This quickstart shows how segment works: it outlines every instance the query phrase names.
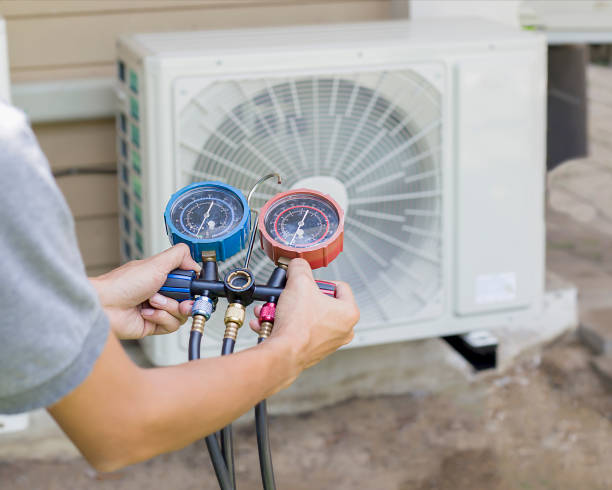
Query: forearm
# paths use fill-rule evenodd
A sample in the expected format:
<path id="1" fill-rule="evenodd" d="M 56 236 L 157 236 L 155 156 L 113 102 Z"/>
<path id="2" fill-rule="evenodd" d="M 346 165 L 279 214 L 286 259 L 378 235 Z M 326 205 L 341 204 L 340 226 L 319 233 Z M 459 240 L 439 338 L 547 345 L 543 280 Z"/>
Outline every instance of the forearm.
<path id="1" fill-rule="evenodd" d="M 112 334 L 103 352 L 86 381 L 49 410 L 62 428 L 92 465 L 101 470 L 108 471 L 184 446 L 219 429 L 250 409 L 254 404 L 291 383 L 299 372 L 290 360 L 291 355 L 283 344 L 271 340 L 252 349 L 223 358 L 204 359 L 172 367 L 149 369 L 138 368 L 127 357 Z"/>
<path id="2" fill-rule="evenodd" d="M 157 389 L 156 400 L 150 404 L 155 407 L 148 424 L 148 446 L 156 448 L 155 453 L 164 452 L 182 447 L 225 426 L 249 410 L 257 403 L 290 384 L 298 376 L 298 371 L 288 359 L 288 352 L 283 346 L 271 341 L 248 350 L 228 356 L 194 361 L 182 365 L 147 371 L 145 385 L 151 390 Z"/>

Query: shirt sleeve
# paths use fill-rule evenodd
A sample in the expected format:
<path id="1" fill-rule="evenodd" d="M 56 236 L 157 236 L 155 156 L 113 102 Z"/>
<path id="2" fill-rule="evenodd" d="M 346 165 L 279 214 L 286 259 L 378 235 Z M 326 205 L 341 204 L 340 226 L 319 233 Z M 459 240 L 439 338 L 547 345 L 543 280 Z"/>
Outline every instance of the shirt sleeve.
<path id="1" fill-rule="evenodd" d="M 51 174 L 49 167 L 22 112 L 0 101 L 0 222 L 2 229 L 0 235 L 1 279 L 0 294 L 0 413 L 17 413 L 50 405 L 59 400 L 75 388 L 87 377 L 103 348 L 109 332 L 109 322 L 87 277 L 78 247 L 71 213 Z"/>

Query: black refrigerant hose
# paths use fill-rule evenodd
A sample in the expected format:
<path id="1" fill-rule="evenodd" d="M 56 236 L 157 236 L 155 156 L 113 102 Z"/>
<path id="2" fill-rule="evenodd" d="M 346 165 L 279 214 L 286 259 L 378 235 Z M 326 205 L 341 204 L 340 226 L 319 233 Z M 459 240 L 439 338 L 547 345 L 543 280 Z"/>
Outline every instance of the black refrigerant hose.
<path id="1" fill-rule="evenodd" d="M 200 349 L 202 337 L 202 333 L 198 331 L 191 331 L 189 339 L 189 360 L 200 359 Z"/>
<path id="2" fill-rule="evenodd" d="M 235 470 L 233 448 L 233 438 L 232 427 L 231 424 L 226 426 L 222 429 L 220 434 L 221 446 L 221 452 L 226 465 L 231 485 L 235 490 Z M 223 356 L 232 354 L 235 346 L 235 340 L 230 338 L 224 338 L 223 340 L 221 356 Z"/>
<path id="3" fill-rule="evenodd" d="M 276 490 L 269 436 L 269 430 L 266 399 L 255 405 L 255 417 L 257 440 L 261 475 L 264 490 Z M 260 337 L 257 342 L 260 343 L 265 339 Z"/>
<path id="4" fill-rule="evenodd" d="M 221 490 L 234 490 L 233 484 L 224 460 L 216 435 L 213 433 L 204 438 L 214 470 Z M 200 351 L 202 336 L 202 331 L 193 330 L 190 332 L 189 345 L 189 361 L 200 359 Z M 203 268 L 200 275 L 204 280 L 214 281 L 218 280 L 218 267 L 215 258 L 211 260 L 204 260 L 203 264 Z M 202 291 L 202 295 L 211 298 L 210 291 Z"/>
<path id="5" fill-rule="evenodd" d="M 233 339 L 229 338 L 224 338 L 223 341 L 222 347 L 222 351 L 221 356 L 232 354 L 234 350 L 235 345 L 235 341 Z"/>
<path id="6" fill-rule="evenodd" d="M 229 474 L 225 466 L 222 453 L 217 440 L 215 434 L 211 434 L 205 438 L 206 445 L 217 477 L 220 488 L 220 490 L 234 490 L 229 479 Z"/>
<path id="7" fill-rule="evenodd" d="M 267 403 L 265 399 L 255 406 L 255 419 L 258 449 L 262 482 L 264 490 L 276 490 L 273 468 L 269 434 L 269 428 L 267 410 Z M 270 288 L 284 288 L 286 281 L 286 268 L 279 266 L 275 268 L 266 285 Z M 278 296 L 269 296 L 266 302 L 275 304 L 278 300 Z M 266 337 L 258 337 L 258 344 L 264 341 Z"/>
<path id="8" fill-rule="evenodd" d="M 176 270 L 169 274 L 168 280 L 160 290 L 160 294 L 179 300 L 193 299 L 198 296 L 205 296 L 209 298 L 226 297 L 224 282 L 218 281 L 217 263 L 205 262 L 200 278 L 196 279 L 193 271 Z M 206 443 L 221 490 L 235 490 L 235 473 L 231 424 L 216 433 L 205 437 Z M 277 266 L 266 285 L 255 285 L 251 300 L 264 301 L 259 320 L 268 325 L 268 330 L 262 330 L 262 335 L 258 339 L 259 344 L 271 333 L 274 321 L 276 303 L 284 288 L 286 281 L 286 267 Z M 266 399 L 255 406 L 255 417 L 258 449 L 261 473 L 264 490 L 276 490 L 270 445 Z M 189 361 L 199 359 L 202 333 L 192 329 L 189 341 Z M 321 292 L 329 296 L 335 296 L 335 284 L 324 281 L 316 281 Z M 231 338 L 225 338 L 223 342 L 222 355 L 228 355 L 234 352 L 235 340 Z M 267 314 L 263 313 L 267 308 Z"/>
<path id="9" fill-rule="evenodd" d="M 233 490 L 228 470 L 227 470 L 219 444 L 214 433 L 205 438 L 205 440 L 217 479 L 221 490 Z M 199 332 L 191 330 L 189 342 L 189 361 L 200 359 L 200 342 L 203 335 Z"/>

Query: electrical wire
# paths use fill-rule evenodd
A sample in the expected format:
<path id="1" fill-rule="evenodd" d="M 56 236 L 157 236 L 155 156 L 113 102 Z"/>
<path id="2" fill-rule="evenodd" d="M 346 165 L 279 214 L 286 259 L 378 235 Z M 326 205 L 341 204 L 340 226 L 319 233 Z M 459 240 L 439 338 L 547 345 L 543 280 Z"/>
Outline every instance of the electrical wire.
<path id="1" fill-rule="evenodd" d="M 233 490 L 233 486 L 230 479 L 228 470 L 225 464 L 222 453 L 217 440 L 215 434 L 211 434 L 205 438 L 206 445 L 210 456 L 217 479 L 221 490 Z M 200 332 L 192 330 L 190 334 L 189 345 L 189 361 L 200 359 L 200 344 L 202 336 Z"/>

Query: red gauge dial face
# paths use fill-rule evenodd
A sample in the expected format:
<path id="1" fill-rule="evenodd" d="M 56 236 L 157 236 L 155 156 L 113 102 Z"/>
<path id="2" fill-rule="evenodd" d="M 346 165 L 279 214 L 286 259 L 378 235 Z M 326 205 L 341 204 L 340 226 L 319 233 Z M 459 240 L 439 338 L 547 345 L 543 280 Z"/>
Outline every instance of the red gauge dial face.
<path id="1" fill-rule="evenodd" d="M 331 237 L 337 231 L 339 223 L 339 215 L 330 202 L 317 196 L 306 194 L 295 194 L 279 199 L 266 212 L 265 223 L 266 230 L 272 239 L 288 247 L 301 248 L 307 248 L 325 241 Z"/>
<path id="2" fill-rule="evenodd" d="M 336 257 L 342 248 L 343 213 L 337 203 L 327 196 L 315 191 L 303 189 L 280 194 L 267 203 L 262 210 L 260 217 L 260 225 L 262 245 L 267 254 L 275 261 L 281 256 L 290 258 L 301 257 L 309 261 L 313 268 L 324 266 Z"/>

